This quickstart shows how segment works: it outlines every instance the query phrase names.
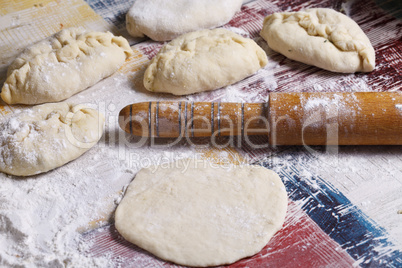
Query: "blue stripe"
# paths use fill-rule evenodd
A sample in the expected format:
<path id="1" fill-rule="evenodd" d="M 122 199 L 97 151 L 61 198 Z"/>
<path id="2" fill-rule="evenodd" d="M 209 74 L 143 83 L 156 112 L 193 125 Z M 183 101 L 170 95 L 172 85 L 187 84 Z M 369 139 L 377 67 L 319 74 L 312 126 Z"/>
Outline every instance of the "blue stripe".
<path id="1" fill-rule="evenodd" d="M 133 4 L 133 0 L 128 1 L 110 0 L 85 0 L 95 12 L 104 18 L 105 20 L 114 25 L 120 30 L 125 28 L 125 16 L 129 9 Z"/>
<path id="2" fill-rule="evenodd" d="M 298 170 L 292 165 L 284 166 L 278 173 L 283 180 L 291 200 L 296 201 L 303 204 L 302 208 L 316 223 L 326 233 L 344 249 L 345 249 L 352 258 L 359 262 L 362 267 L 402 267 L 402 251 L 395 249 L 394 245 L 388 239 L 389 235 L 385 230 L 370 219 L 347 198 L 330 184 L 318 176 L 313 176 L 307 180 L 302 178 L 300 174 L 304 174 L 300 168 L 301 164 L 297 163 Z M 275 165 L 269 158 L 258 164 L 260 164 L 270 169 L 274 169 L 278 171 L 277 161 Z M 296 160 L 290 160 L 291 163 L 296 163 Z"/>

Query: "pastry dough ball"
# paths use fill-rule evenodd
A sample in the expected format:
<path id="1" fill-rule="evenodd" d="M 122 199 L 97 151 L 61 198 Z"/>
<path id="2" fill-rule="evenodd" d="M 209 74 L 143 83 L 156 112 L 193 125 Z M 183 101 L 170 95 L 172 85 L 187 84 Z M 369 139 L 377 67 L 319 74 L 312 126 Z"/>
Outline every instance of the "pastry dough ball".
<path id="1" fill-rule="evenodd" d="M 375 69 L 375 52 L 368 38 L 361 29 L 358 24 L 348 17 L 334 10 L 325 8 L 316 8 L 298 12 L 293 12 L 275 13 L 266 17 L 264 21 L 262 30 L 260 34 L 267 42 L 269 47 L 291 59 L 322 68 L 331 71 L 344 73 L 369 72 Z"/>
<path id="2" fill-rule="evenodd" d="M 36 104 L 61 101 L 93 85 L 102 79 L 116 72 L 123 64 L 128 56 L 133 53 L 126 39 L 122 37 L 117 37 L 109 32 L 88 32 L 80 28 L 69 28 L 61 31 L 52 36 L 29 47 L 20 55 L 19 55 L 10 66 L 7 73 L 7 79 L 2 89 L 1 96 L 4 101 L 9 104 L 21 103 L 22 104 Z"/>
<path id="3" fill-rule="evenodd" d="M 96 144 L 103 134 L 104 117 L 95 110 L 79 105 L 74 107 L 66 103 L 53 103 L 36 106 L 31 109 L 13 115 L 0 123 L 0 160 L 0 171 L 9 174 L 21 176 L 26 176 L 33 175 L 48 171 L 61 166 L 77 158 Z"/>
<path id="4" fill-rule="evenodd" d="M 283 183 L 276 173 L 263 167 L 249 165 L 226 167 L 199 160 L 182 160 L 168 164 L 141 169 L 128 188 L 123 199 L 116 210 L 115 219 L 115 225 L 120 234 L 129 241 L 161 258 L 181 265 L 198 267 L 228 264 L 257 253 L 266 245 L 271 238 L 283 225 L 287 208 L 287 194 Z"/>
<path id="5" fill-rule="evenodd" d="M 215 29 L 213 30 L 203 30 L 185 34 L 173 40 L 162 48 L 159 52 L 151 61 L 145 72 L 144 79 L 144 87 L 150 91 L 171 93 L 175 95 L 182 95 L 217 89 L 234 83 L 248 77 L 267 64 L 268 61 L 266 53 L 252 40 L 241 36 L 225 29 Z"/>
<path id="6" fill-rule="evenodd" d="M 198 30 L 218 27 L 230 21 L 236 12 L 239 11 L 242 4 L 242 0 L 177 0 L 173 1 L 169 0 L 136 0 L 126 16 L 126 26 L 129 34 L 135 37 L 142 37 L 147 36 L 152 39 L 158 41 L 166 41 L 171 40 L 182 34 Z"/>

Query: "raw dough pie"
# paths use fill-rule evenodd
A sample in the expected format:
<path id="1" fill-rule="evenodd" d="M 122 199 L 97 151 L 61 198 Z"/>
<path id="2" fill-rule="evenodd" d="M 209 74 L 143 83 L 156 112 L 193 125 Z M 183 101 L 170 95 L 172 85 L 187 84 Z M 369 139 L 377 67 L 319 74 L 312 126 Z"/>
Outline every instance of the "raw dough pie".
<path id="1" fill-rule="evenodd" d="M 63 100 L 93 85 L 102 79 L 116 72 L 123 64 L 128 56 L 133 53 L 126 39 L 122 37 L 117 37 L 109 32 L 88 32 L 81 28 L 69 28 L 61 31 L 52 36 L 29 47 L 20 54 L 9 67 L 6 81 L 2 89 L 1 96 L 4 101 L 9 104 L 21 103 L 24 104 L 38 104 L 48 102 L 55 102 Z"/>
<path id="2" fill-rule="evenodd" d="M 269 47 L 291 59 L 322 68 L 330 71 L 346 73 L 363 72 L 369 72 L 375 69 L 375 52 L 368 38 L 354 20 L 334 10 L 326 8 L 316 8 L 298 12 L 293 12 L 275 13 L 266 17 L 264 21 L 262 30 L 260 34 L 267 42 Z"/>
<path id="3" fill-rule="evenodd" d="M 152 60 L 145 72 L 144 79 L 144 87 L 150 91 L 157 92 L 167 92 L 176 95 L 182 95 L 217 89 L 239 81 L 251 75 L 267 64 L 268 61 L 266 53 L 252 40 L 241 36 L 231 31 L 224 29 L 216 29 L 212 30 L 203 30 L 185 34 L 173 40 L 164 46 Z"/>
<path id="4" fill-rule="evenodd" d="M 13 175 L 26 176 L 37 174 L 51 170 L 77 158 L 96 144 L 103 134 L 104 117 L 95 110 L 89 108 L 82 105 L 73 106 L 66 103 L 53 103 L 36 106 L 23 112 L 15 114 L 0 123 L 0 171 Z"/>
<path id="5" fill-rule="evenodd" d="M 177 0 L 136 0 L 126 16 L 126 25 L 128 33 L 135 37 L 142 37 L 145 35 L 154 40 L 159 41 L 166 41 L 171 40 L 182 34 L 193 31 L 204 29 L 208 29 L 220 26 L 230 21 L 236 12 L 239 11 L 242 4 L 242 0 Z"/>
<path id="6" fill-rule="evenodd" d="M 265 246 L 273 235 L 281 228 L 284 221 L 287 208 L 287 196 L 284 185 L 276 173 L 263 167 L 250 165 L 226 167 L 199 160 L 181 160 L 167 165 L 155 166 L 140 170 L 128 188 L 123 199 L 116 210 L 115 219 L 116 228 L 123 237 L 129 241 L 163 259 L 183 265 L 196 266 L 211 266 L 232 263 L 242 258 L 256 254 Z"/>

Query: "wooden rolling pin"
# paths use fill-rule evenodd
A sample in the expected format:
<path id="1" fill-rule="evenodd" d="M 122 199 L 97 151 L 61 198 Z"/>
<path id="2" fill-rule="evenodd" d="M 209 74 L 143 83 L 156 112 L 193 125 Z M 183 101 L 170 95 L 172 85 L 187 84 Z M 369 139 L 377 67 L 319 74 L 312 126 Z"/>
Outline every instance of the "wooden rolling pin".
<path id="1" fill-rule="evenodd" d="M 192 137 L 246 135 L 268 135 L 270 145 L 402 145 L 402 92 L 358 92 L 354 93 L 270 93 L 268 103 L 262 103 L 178 102 L 145 102 L 129 105 L 120 111 L 119 124 L 124 131 L 138 136 L 155 137 Z"/>

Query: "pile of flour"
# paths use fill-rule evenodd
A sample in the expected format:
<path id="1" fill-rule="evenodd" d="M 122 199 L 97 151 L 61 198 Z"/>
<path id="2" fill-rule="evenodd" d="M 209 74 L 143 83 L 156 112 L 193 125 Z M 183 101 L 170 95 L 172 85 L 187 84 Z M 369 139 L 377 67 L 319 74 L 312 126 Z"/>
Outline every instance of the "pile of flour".
<path id="1" fill-rule="evenodd" d="M 82 157 L 92 168 L 85 170 L 76 168 L 79 163 L 73 162 L 61 168 L 42 175 L 28 178 L 22 178 L 0 175 L 0 265 L 9 266 L 44 267 L 63 267 L 68 264 L 75 267 L 106 266 L 108 259 L 92 259 L 86 258 L 82 248 L 85 245 L 80 245 L 80 229 L 84 230 L 89 227 L 88 223 L 94 220 L 100 220 L 98 224 L 102 224 L 102 211 L 109 206 L 111 200 L 118 198 L 118 191 L 109 193 L 110 189 L 115 188 L 113 184 L 114 180 L 105 180 L 99 175 L 94 155 L 95 151 L 102 152 L 102 148 L 97 148 Z"/>

